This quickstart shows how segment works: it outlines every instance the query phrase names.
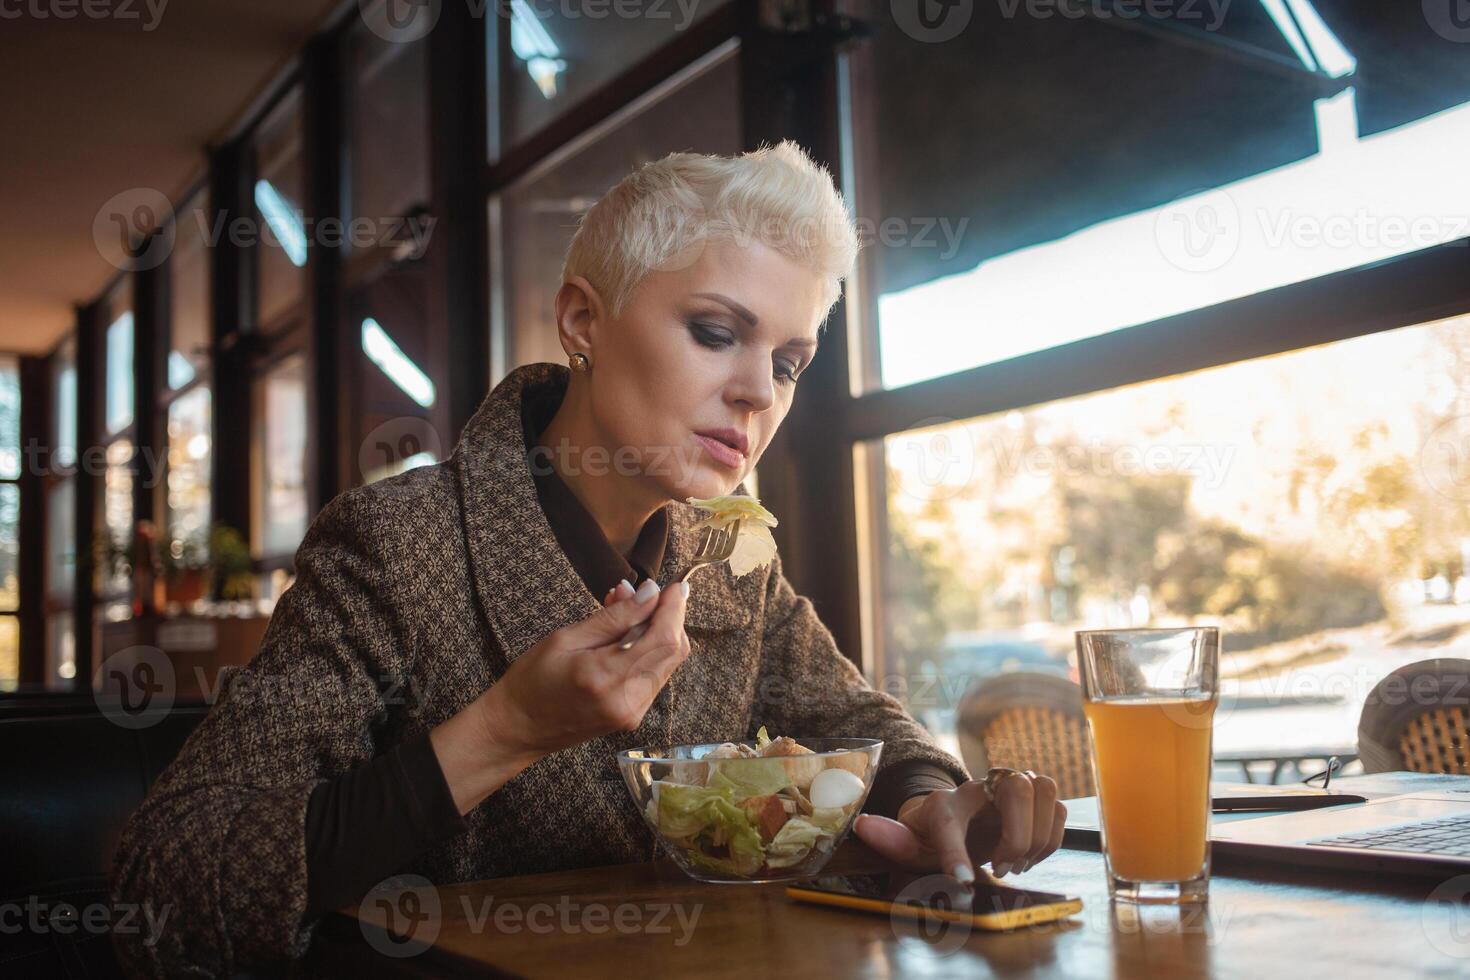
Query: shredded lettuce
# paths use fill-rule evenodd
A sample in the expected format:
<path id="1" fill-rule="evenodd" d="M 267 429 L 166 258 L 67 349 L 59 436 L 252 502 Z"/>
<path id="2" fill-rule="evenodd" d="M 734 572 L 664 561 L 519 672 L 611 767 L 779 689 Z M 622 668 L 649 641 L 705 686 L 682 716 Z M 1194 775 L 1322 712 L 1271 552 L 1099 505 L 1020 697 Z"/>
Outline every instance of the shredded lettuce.
<path id="1" fill-rule="evenodd" d="M 773 795 L 792 782 L 791 777 L 781 758 L 752 758 L 748 759 L 731 760 L 726 764 L 718 764 L 707 780 L 707 787 L 727 790 L 735 802 L 754 796 Z"/>
<path id="2" fill-rule="evenodd" d="M 766 849 L 766 862 L 772 868 L 782 868 L 794 865 L 805 859 L 815 845 L 818 839 L 826 833 L 822 828 L 802 817 L 793 817 L 783 825 Z"/>
<path id="3" fill-rule="evenodd" d="M 660 833 L 671 839 L 692 838 L 713 821 L 710 809 L 717 800 L 732 806 L 732 800 L 728 789 L 717 787 L 701 787 L 663 781 L 658 781 L 658 814 L 657 825 Z"/>
<path id="4" fill-rule="evenodd" d="M 762 751 L 770 744 L 772 740 L 768 734 L 766 727 L 763 724 L 758 730 L 756 737 L 756 748 Z"/>
<path id="5" fill-rule="evenodd" d="M 807 819 L 828 834 L 836 834 L 846 818 L 846 809 L 841 807 L 831 807 L 829 808 L 815 808 L 812 814 Z"/>

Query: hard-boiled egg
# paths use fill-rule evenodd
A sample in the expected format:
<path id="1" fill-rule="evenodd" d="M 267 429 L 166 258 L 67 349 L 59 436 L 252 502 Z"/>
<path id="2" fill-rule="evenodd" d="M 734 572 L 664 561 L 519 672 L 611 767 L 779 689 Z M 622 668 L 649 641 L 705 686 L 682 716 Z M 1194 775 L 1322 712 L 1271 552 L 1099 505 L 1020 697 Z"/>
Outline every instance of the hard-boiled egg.
<path id="1" fill-rule="evenodd" d="M 810 801 L 815 808 L 840 808 L 849 806 L 860 798 L 864 790 L 864 783 L 859 777 L 845 769 L 832 768 L 823 770 L 814 777 L 811 783 L 809 794 Z"/>

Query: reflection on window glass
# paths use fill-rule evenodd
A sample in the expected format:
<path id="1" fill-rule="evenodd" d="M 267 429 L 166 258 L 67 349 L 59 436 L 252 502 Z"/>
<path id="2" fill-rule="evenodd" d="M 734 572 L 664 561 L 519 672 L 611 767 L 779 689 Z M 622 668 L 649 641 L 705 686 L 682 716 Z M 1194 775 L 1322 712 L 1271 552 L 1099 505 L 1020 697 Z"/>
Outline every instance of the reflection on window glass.
<path id="1" fill-rule="evenodd" d="M 52 463 L 54 468 L 66 468 L 75 464 L 77 456 L 76 450 L 77 430 L 77 389 L 74 339 L 68 339 L 58 350 L 53 363 L 52 374 L 54 397 L 54 409 L 52 438 L 54 449 Z"/>
<path id="2" fill-rule="evenodd" d="M 130 549 L 133 541 L 133 476 L 131 463 L 134 447 L 130 439 L 120 439 L 107 446 L 103 497 L 104 519 L 108 539 L 115 549 Z M 104 594 L 114 594 L 128 590 L 128 577 L 123 571 L 113 575 L 105 563 L 102 569 Z"/>
<path id="3" fill-rule="evenodd" d="M 899 15 L 874 17 L 875 40 L 852 55 L 854 170 L 860 226 L 870 246 L 870 302 L 877 312 L 882 383 L 889 388 L 1033 352 L 1419 250 L 1470 235 L 1470 193 L 1457 148 L 1470 147 L 1470 60 L 1411 4 L 1292 3 L 1231 4 L 1202 21 L 1172 23 L 1183 30 L 1119 30 L 1102 17 L 1008 17 L 995 5 L 977 5 L 964 30 L 943 43 Z M 950 97 L 921 106 L 910 96 L 915 85 Z M 1024 94 L 997 100 L 994 91 Z"/>
<path id="4" fill-rule="evenodd" d="M 74 629 L 71 614 L 61 614 L 49 617 L 46 622 L 46 688 L 54 690 L 69 690 L 75 688 L 76 666 Z"/>
<path id="5" fill-rule="evenodd" d="M 695 21 L 724 6 L 727 0 L 714 0 L 690 5 L 668 4 L 658 0 L 631 0 L 596 11 L 563 7 L 526 0 L 513 0 L 508 4 L 512 62 L 508 69 L 503 100 L 507 139 L 514 144 L 527 138 L 572 106 L 679 35 Z M 489 89 L 493 97 L 499 87 L 492 83 Z M 497 24 L 488 20 L 492 33 Z"/>
<path id="6" fill-rule="evenodd" d="M 108 326 L 106 333 L 106 372 L 105 395 L 106 427 L 109 432 L 117 432 L 129 426 L 133 419 L 133 352 L 134 348 L 133 329 L 133 315 L 131 311 L 125 311 Z"/>
<path id="7" fill-rule="evenodd" d="M 19 603 L 19 545 L 18 534 L 20 499 L 19 485 L 14 484 L 0 484 L 0 611 L 15 611 Z"/>
<path id="8" fill-rule="evenodd" d="M 0 616 L 0 691 L 13 691 L 18 688 L 19 678 L 19 627 L 17 618 L 12 615 Z"/>
<path id="9" fill-rule="evenodd" d="M 21 466 L 20 443 L 20 423 L 21 401 L 18 362 L 13 358 L 0 358 L 0 479 L 15 479 L 20 476 Z"/>
<path id="10" fill-rule="evenodd" d="M 281 328 L 283 315 L 301 301 L 304 295 L 307 240 L 305 218 L 303 213 L 305 182 L 300 91 L 294 89 L 262 124 L 255 143 L 256 177 L 253 196 L 259 222 L 258 257 L 258 318 L 261 329 L 272 333 Z"/>
<path id="11" fill-rule="evenodd" d="M 555 329 L 554 303 L 566 251 L 583 212 L 637 166 L 677 151 L 732 155 L 740 150 L 740 119 L 735 57 L 724 54 L 709 64 L 698 66 L 664 98 L 616 126 L 581 152 L 512 186 L 502 198 L 500 240 L 515 246 L 496 249 L 509 286 L 506 310 L 495 312 L 500 323 L 508 326 L 510 367 L 544 361 L 565 362 Z"/>
<path id="12" fill-rule="evenodd" d="M 1020 670 L 1073 677 L 1073 629 L 1210 624 L 1223 626 L 1222 688 L 1241 701 L 1215 724 L 1216 751 L 1352 747 L 1363 701 L 1375 682 L 1402 663 L 1470 653 L 1470 467 L 1470 318 L 1388 332 L 890 438 L 877 450 L 886 462 L 886 544 L 878 577 L 882 672 L 907 679 L 913 712 L 943 739 L 955 739 L 954 705 L 969 686 L 998 673 Z"/>
<path id="13" fill-rule="evenodd" d="M 208 359 L 210 314 L 209 309 L 209 254 L 207 248 L 206 231 L 210 227 L 206 193 L 200 192 L 179 213 L 176 220 L 176 239 L 170 258 L 171 315 L 170 319 L 171 341 L 167 364 L 167 378 L 169 386 L 176 389 L 187 385 L 204 367 Z"/>
<path id="14" fill-rule="evenodd" d="M 46 592 L 49 599 L 69 603 L 73 599 L 76 563 L 74 478 L 67 478 L 55 483 L 47 490 L 46 569 Z"/>
<path id="15" fill-rule="evenodd" d="M 207 536 L 210 517 L 211 395 L 210 388 L 201 386 L 176 399 L 169 407 L 167 421 L 168 446 L 167 479 L 168 546 L 175 560 L 184 558 L 187 551 L 201 556 L 207 547 Z"/>
<path id="16" fill-rule="evenodd" d="M 428 64 L 428 37 L 399 41 L 386 40 L 360 19 L 352 31 L 350 44 L 352 86 L 350 107 L 352 216 L 374 222 L 373 238 L 392 231 L 391 221 L 407 216 L 416 205 L 427 205 L 429 197 Z M 354 233 L 351 245 L 359 248 L 366 243 Z"/>
<path id="17" fill-rule="evenodd" d="M 293 553 L 305 532 L 307 524 L 307 494 L 305 476 L 307 395 L 304 357 L 294 354 L 272 369 L 262 380 L 263 427 L 260 494 L 260 546 L 262 555 L 273 556 Z"/>

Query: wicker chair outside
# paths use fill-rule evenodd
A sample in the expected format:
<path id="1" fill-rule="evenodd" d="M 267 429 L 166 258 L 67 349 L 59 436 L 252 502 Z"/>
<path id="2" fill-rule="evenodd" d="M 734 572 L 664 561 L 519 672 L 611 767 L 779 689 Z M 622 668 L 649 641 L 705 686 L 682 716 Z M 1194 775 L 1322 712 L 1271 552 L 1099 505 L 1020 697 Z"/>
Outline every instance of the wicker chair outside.
<path id="1" fill-rule="evenodd" d="M 1055 779 L 1062 800 L 1094 795 L 1089 746 L 1080 686 L 1064 678 L 1048 674 L 1015 672 L 984 679 L 972 686 L 961 702 L 957 714 L 957 729 L 962 758 L 977 779 L 994 765 L 1037 772 Z"/>
<path id="2" fill-rule="evenodd" d="M 1359 751 L 1365 772 L 1408 771 L 1425 773 L 1470 774 L 1470 660 L 1445 658 L 1422 661 L 1399 668 L 1382 679 L 1369 694 L 1360 717 L 1358 733 Z"/>

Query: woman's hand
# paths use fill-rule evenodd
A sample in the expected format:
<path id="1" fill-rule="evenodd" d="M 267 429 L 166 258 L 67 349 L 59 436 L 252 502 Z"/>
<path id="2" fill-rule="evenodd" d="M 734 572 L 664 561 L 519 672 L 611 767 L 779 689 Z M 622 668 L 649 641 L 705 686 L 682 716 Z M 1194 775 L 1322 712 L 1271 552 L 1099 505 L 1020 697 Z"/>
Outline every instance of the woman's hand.
<path id="1" fill-rule="evenodd" d="M 662 591 L 649 579 L 635 592 L 625 583 L 609 594 L 607 605 L 582 622 L 554 632 L 514 661 L 500 680 L 484 693 L 483 713 L 487 731 L 497 743 L 542 756 L 613 732 L 636 730 L 654 699 L 691 650 L 684 628 L 687 587 L 682 585 Z M 617 644 L 631 627 L 651 618 L 648 630 L 629 651 L 618 651 Z"/>
<path id="2" fill-rule="evenodd" d="M 655 697 L 691 649 L 684 628 L 687 589 L 681 587 L 660 591 L 655 583 L 647 582 L 639 595 L 626 582 L 607 598 L 608 605 L 582 622 L 553 632 L 513 662 L 504 675 L 464 709 L 432 730 L 429 737 L 459 812 L 463 815 L 543 756 L 612 732 L 635 730 Z M 631 626 L 652 618 L 649 629 L 628 652 L 615 647 Z"/>
<path id="3" fill-rule="evenodd" d="M 897 820 L 869 814 L 860 815 L 853 829 L 876 852 L 907 868 L 918 871 L 941 870 L 968 884 L 974 882 L 974 866 L 989 861 L 997 878 L 1011 871 L 1023 872 L 1048 856 L 1061 845 L 1067 810 L 1057 798 L 1057 786 L 1052 778 L 1029 771 L 999 780 L 995 787 L 996 802 L 991 804 L 980 781 L 971 780 L 951 790 L 938 790 L 910 799 L 900 808 Z"/>

